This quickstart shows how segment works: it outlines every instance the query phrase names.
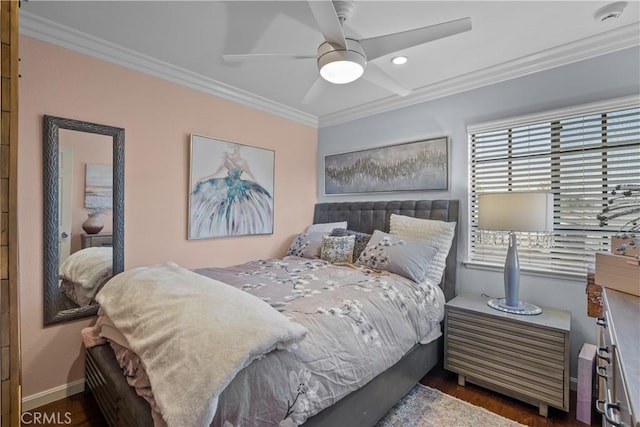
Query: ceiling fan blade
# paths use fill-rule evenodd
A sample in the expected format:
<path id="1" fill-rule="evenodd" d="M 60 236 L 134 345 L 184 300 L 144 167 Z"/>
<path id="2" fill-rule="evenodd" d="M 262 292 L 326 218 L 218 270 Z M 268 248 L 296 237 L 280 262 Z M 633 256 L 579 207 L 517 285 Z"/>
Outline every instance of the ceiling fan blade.
<path id="1" fill-rule="evenodd" d="M 343 29 L 335 8 L 333 2 L 329 0 L 324 0 L 320 1 L 316 0 L 309 0 L 309 6 L 321 32 L 323 34 L 326 41 L 344 48 L 346 47 L 346 42 Z"/>
<path id="2" fill-rule="evenodd" d="M 319 76 L 309 89 L 302 100 L 302 104 L 310 104 L 314 102 L 319 98 L 323 88 L 323 79 Z"/>
<path id="3" fill-rule="evenodd" d="M 241 62 L 273 60 L 291 60 L 312 59 L 316 59 L 316 55 L 309 55 L 287 54 L 226 54 L 222 56 L 225 62 Z"/>
<path id="4" fill-rule="evenodd" d="M 407 31 L 376 37 L 360 40 L 360 43 L 366 54 L 368 60 L 372 60 L 382 56 L 415 46 L 470 30 L 472 27 L 471 18 L 467 18 L 460 19 Z"/>
<path id="5" fill-rule="evenodd" d="M 365 72 L 362 77 L 364 79 L 395 93 L 400 96 L 406 96 L 413 92 L 399 83 L 391 76 L 376 65 L 372 63 L 368 63 Z"/>

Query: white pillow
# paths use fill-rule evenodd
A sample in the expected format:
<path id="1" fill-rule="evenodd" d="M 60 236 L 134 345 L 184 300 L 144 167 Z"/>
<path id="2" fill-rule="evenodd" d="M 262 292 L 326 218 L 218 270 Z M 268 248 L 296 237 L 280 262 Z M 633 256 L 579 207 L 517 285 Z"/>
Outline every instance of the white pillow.
<path id="1" fill-rule="evenodd" d="M 450 249 L 455 232 L 456 222 L 447 222 L 436 220 L 422 219 L 393 214 L 390 216 L 390 234 L 398 235 L 424 241 L 430 245 L 436 247 L 437 251 L 431 263 L 431 268 L 428 269 L 426 277 L 430 279 L 438 285 L 441 281 L 446 265 L 446 259 Z"/>
<path id="2" fill-rule="evenodd" d="M 319 232 L 330 233 L 336 228 L 345 229 L 347 228 L 347 221 L 342 221 L 344 222 L 321 223 L 309 225 L 305 231 L 305 233 Z"/>

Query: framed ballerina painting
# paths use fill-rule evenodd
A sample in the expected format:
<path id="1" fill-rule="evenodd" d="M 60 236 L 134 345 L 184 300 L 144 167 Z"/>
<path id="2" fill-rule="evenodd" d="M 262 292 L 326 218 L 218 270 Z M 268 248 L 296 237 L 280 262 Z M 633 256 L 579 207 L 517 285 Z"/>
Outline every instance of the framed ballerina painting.
<path id="1" fill-rule="evenodd" d="M 273 204 L 275 151 L 192 134 L 190 150 L 190 175 L 188 239 L 197 239 L 249 235 L 273 234 Z"/>

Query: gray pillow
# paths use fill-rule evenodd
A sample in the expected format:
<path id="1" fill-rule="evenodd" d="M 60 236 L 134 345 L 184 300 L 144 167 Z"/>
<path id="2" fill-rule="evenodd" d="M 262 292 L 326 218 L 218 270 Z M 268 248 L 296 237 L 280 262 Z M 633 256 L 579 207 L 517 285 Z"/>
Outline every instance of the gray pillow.
<path id="1" fill-rule="evenodd" d="M 322 245 L 322 237 L 328 235 L 328 232 L 315 232 L 307 233 L 305 232 L 298 235 L 290 247 L 286 255 L 289 256 L 295 256 L 307 258 L 320 258 L 320 253 Z"/>
<path id="2" fill-rule="evenodd" d="M 365 249 L 361 254 L 355 264 L 367 266 L 375 269 L 388 271 L 408 278 L 417 283 L 423 282 L 431 266 L 432 261 L 437 251 L 436 248 L 421 241 L 406 238 L 401 236 L 391 235 L 378 230 L 375 230 Z"/>
<path id="3" fill-rule="evenodd" d="M 370 234 L 345 229 L 341 228 L 336 228 L 331 232 L 331 236 L 346 236 L 353 235 L 355 238 L 353 253 L 353 259 L 357 260 L 369 241 L 372 235 Z"/>

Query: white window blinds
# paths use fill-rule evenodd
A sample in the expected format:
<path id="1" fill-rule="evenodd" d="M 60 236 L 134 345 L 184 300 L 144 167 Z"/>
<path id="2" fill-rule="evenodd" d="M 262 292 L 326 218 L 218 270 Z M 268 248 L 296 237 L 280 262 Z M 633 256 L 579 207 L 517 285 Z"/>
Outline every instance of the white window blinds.
<path id="1" fill-rule="evenodd" d="M 523 191 L 544 190 L 554 193 L 554 245 L 549 248 L 537 248 L 526 245 L 527 236 L 521 236 L 522 245 L 518 247 L 521 266 L 528 269 L 579 274 L 584 274 L 588 264 L 594 263 L 595 252 L 609 250 L 609 237 L 617 232 L 630 218 L 622 218 L 610 221 L 606 226 L 600 226 L 597 216 L 607 204 L 612 191 L 618 185 L 640 184 L 640 108 L 636 105 L 585 112 L 567 117 L 560 114 L 531 122 L 488 127 L 477 126 L 469 130 L 470 152 L 470 236 L 469 261 L 503 266 L 506 248 L 499 240 L 491 242 L 479 236 L 478 227 L 478 194 L 485 192 Z"/>

